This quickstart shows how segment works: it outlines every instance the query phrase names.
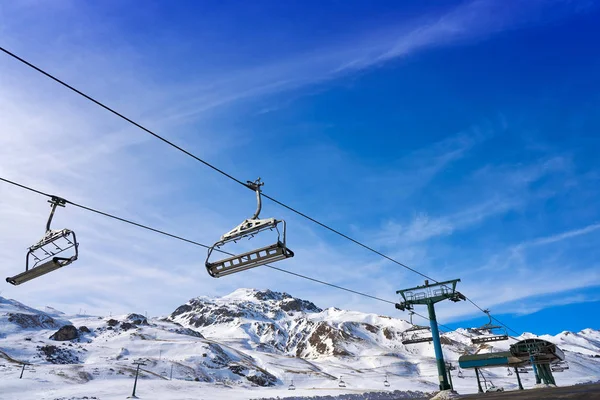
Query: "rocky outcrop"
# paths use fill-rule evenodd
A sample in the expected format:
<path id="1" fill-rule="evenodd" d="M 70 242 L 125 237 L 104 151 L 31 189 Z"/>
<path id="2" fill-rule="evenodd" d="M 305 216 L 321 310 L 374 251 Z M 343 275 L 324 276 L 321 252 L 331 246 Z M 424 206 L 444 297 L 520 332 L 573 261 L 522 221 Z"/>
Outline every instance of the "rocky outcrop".
<path id="1" fill-rule="evenodd" d="M 38 350 L 44 357 L 48 361 L 54 364 L 75 364 L 80 362 L 78 356 L 73 352 L 67 349 L 52 345 L 47 345 L 43 346 L 38 346 Z"/>
<path id="2" fill-rule="evenodd" d="M 136 325 L 148 325 L 148 323 L 147 319 L 144 315 L 133 313 L 126 315 L 125 321 L 130 322 L 130 323 Z"/>
<path id="3" fill-rule="evenodd" d="M 247 380 L 259 386 L 266 387 L 273 386 L 277 383 L 278 379 L 276 377 L 265 370 L 248 369 L 247 367 L 240 365 L 232 365 L 228 367 L 230 371 L 237 375 L 246 377 Z"/>
<path id="4" fill-rule="evenodd" d="M 265 387 L 274 386 L 277 382 L 277 378 L 273 375 L 265 371 L 251 371 L 246 377 L 247 380 L 259 386 Z"/>
<path id="5" fill-rule="evenodd" d="M 45 314 L 36 314 L 14 313 L 8 313 L 8 321 L 18 325 L 22 328 L 31 328 L 54 329 L 60 327 L 53 318 Z"/>
<path id="6" fill-rule="evenodd" d="M 57 341 L 66 341 L 75 339 L 79 337 L 79 331 L 72 325 L 65 325 L 52 335 L 51 334 L 50 339 Z"/>
<path id="7" fill-rule="evenodd" d="M 170 315 L 170 320 L 179 316 L 184 316 L 189 324 L 195 327 L 203 327 L 215 324 L 221 324 L 231 322 L 238 318 L 243 317 L 245 313 L 239 310 L 233 310 L 227 307 L 223 306 L 220 307 L 212 304 L 205 304 L 201 299 L 192 299 L 189 303 L 178 308 Z"/>
<path id="8" fill-rule="evenodd" d="M 351 356 L 352 354 L 346 350 L 344 344 L 349 341 L 358 340 L 358 338 L 354 338 L 343 330 L 331 326 L 325 322 L 319 322 L 308 338 L 307 343 L 305 341 L 297 350 L 296 355 L 302 357 L 310 356 L 313 351 L 305 351 L 308 350 L 316 350 L 317 353 L 321 355 L 346 356 Z"/>
<path id="9" fill-rule="evenodd" d="M 197 338 L 204 339 L 204 336 L 200 333 L 189 328 L 185 328 L 181 327 L 183 328 L 178 328 L 171 331 L 178 334 L 192 336 Z"/>

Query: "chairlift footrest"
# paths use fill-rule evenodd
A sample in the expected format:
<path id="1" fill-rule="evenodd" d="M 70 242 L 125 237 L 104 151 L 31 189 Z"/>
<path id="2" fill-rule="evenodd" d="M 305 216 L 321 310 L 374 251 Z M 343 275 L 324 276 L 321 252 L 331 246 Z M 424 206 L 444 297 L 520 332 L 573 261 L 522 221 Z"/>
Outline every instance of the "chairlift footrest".
<path id="1" fill-rule="evenodd" d="M 280 242 L 238 255 L 214 262 L 206 262 L 205 265 L 209 274 L 216 278 L 254 268 L 269 263 L 274 262 L 293 257 L 294 253 Z"/>

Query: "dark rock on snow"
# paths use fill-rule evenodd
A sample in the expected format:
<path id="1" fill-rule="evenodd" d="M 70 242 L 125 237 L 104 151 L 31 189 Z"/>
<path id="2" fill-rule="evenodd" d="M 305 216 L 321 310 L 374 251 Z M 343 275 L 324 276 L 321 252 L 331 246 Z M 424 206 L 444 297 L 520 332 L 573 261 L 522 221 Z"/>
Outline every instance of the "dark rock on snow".
<path id="1" fill-rule="evenodd" d="M 50 339 L 57 341 L 63 341 L 72 340 L 78 338 L 79 334 L 78 330 L 72 325 L 65 325 L 52 335 L 51 334 Z"/>

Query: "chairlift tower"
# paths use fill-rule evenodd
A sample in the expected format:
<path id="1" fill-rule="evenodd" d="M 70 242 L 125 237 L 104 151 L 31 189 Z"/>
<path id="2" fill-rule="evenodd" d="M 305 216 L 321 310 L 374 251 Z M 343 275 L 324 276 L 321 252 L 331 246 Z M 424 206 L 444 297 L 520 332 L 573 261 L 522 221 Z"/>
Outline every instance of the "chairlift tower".
<path id="1" fill-rule="evenodd" d="M 456 302 L 467 299 L 465 296 L 456 290 L 456 286 L 460 279 L 456 279 L 432 284 L 426 279 L 424 285 L 396 291 L 396 293 L 401 295 L 403 299 L 402 303 L 398 303 L 394 306 L 401 311 L 413 310 L 414 305 L 427 305 L 431 330 L 439 378 L 439 384 L 440 390 L 447 390 L 452 389 L 452 384 L 449 382 L 442 350 L 434 304 L 444 300 L 449 300 Z"/>
<path id="2" fill-rule="evenodd" d="M 137 399 L 136 392 L 138 377 L 140 369 L 140 367 L 146 365 L 141 359 L 136 360 L 132 363 L 137 366 L 134 384 L 132 394 L 133 395 L 126 397 L 129 398 Z"/>

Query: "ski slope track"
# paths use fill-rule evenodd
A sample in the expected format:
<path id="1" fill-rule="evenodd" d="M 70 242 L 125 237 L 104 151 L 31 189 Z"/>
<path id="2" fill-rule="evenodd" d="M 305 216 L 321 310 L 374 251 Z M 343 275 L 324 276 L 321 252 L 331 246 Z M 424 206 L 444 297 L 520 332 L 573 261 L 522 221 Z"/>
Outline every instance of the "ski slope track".
<path id="1" fill-rule="evenodd" d="M 116 316 L 67 315 L 49 307 L 39 310 L 0 296 L 0 399 L 12 400 L 47 399 L 121 399 L 131 394 L 135 369 L 133 361 L 143 359 L 137 393 L 140 398 L 157 399 L 238 399 L 303 398 L 347 395 L 346 399 L 377 399 L 430 398 L 437 390 L 437 373 L 432 343 L 402 346 L 400 334 L 410 326 L 406 320 L 333 308 L 322 309 L 312 302 L 269 290 L 240 289 L 222 298 L 196 297 L 180 307 L 167 317 L 150 318 L 134 313 Z M 600 330 L 586 329 L 580 332 L 563 332 L 555 336 L 545 335 L 539 337 L 552 342 L 565 351 L 570 368 L 554 375 L 560 386 L 600 380 Z M 476 335 L 468 329 L 444 334 L 442 340 L 445 359 L 456 365 L 461 354 L 507 350 L 513 340 L 474 347 L 466 336 Z M 509 391 L 517 388 L 516 379 L 503 368 L 485 370 L 486 378 Z M 464 378 L 459 379 L 456 370 L 452 372 L 455 389 L 462 393 L 473 393 L 477 388 L 473 371 L 463 371 Z M 526 388 L 535 386 L 533 373 L 521 375 Z M 517 339 L 537 337 L 525 332 Z M 340 375 L 346 385 L 345 389 L 339 387 Z M 390 387 L 383 386 L 387 374 Z M 296 391 L 288 390 L 292 380 Z M 20 380 L 23 363 L 27 364 Z"/>

